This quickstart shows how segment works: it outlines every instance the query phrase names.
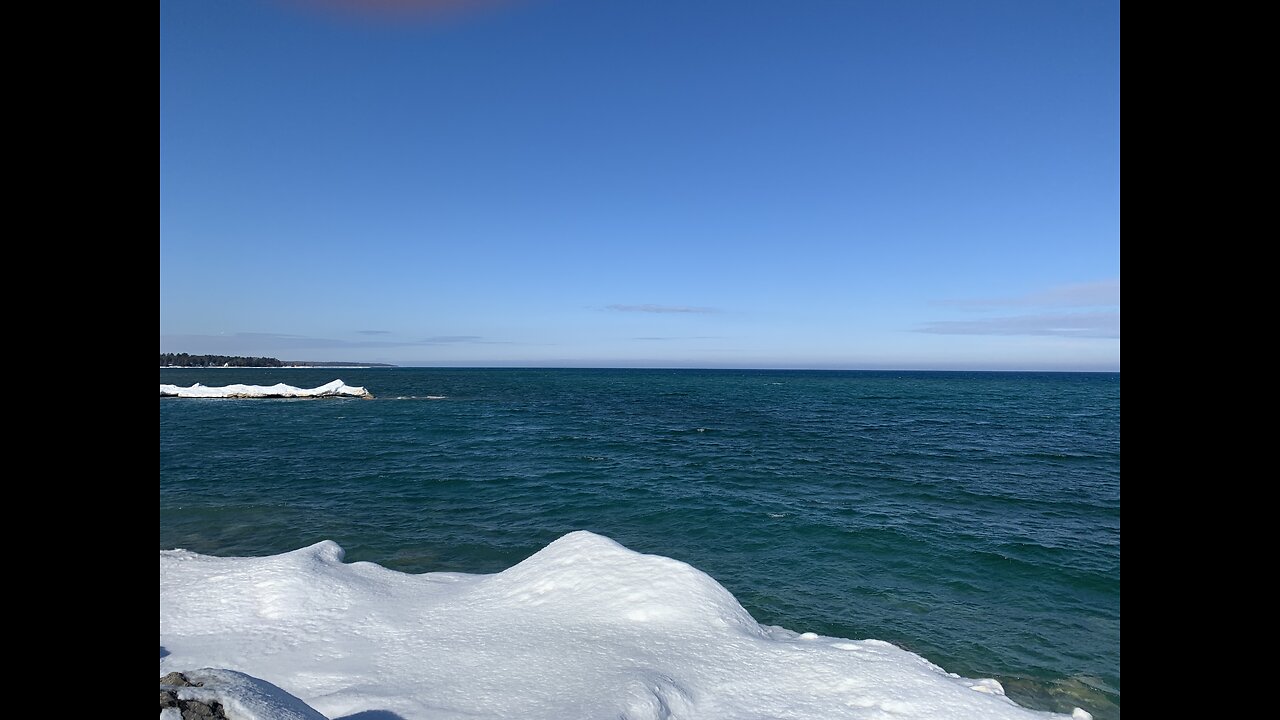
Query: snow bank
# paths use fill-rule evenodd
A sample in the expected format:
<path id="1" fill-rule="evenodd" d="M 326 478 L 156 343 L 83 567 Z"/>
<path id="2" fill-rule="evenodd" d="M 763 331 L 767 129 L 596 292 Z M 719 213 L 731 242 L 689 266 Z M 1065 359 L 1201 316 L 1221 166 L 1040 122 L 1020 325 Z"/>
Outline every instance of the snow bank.
<path id="1" fill-rule="evenodd" d="M 635 553 L 606 538 L 582 531 L 564 536 L 517 566 L 491 576 L 451 573 L 403 574 L 369 563 L 344 564 L 342 548 L 328 541 L 275 557 L 219 558 L 178 550 L 160 552 L 160 673 L 202 666 L 230 667 L 271 681 L 332 719 L 370 712 L 413 719 L 518 718 L 525 720 L 624 718 L 630 720 L 800 718 L 986 718 L 1066 717 L 1024 710 L 1005 697 L 997 681 L 962 679 L 903 649 L 878 640 L 852 641 L 758 625 L 725 588 L 697 569 L 673 559 Z"/>
<path id="2" fill-rule="evenodd" d="M 366 388 L 349 386 L 339 379 L 313 389 L 304 389 L 280 383 L 270 386 L 236 384 L 218 387 L 207 387 L 198 383 L 188 387 L 160 384 L 160 397 L 209 398 L 299 398 L 347 396 L 368 398 L 372 396 Z"/>

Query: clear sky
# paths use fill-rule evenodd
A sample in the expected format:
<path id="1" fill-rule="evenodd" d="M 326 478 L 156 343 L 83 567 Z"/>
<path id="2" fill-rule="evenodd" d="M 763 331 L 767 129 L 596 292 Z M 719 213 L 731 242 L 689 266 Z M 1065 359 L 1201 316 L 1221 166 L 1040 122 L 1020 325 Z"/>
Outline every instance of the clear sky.
<path id="1" fill-rule="evenodd" d="M 327 4 L 309 0 L 168 0 L 160 4 L 160 350 L 170 352 L 263 355 L 285 359 L 388 362 L 403 365 L 1118 370 L 1120 363 L 1119 3 L 1090 0 L 685 1 L 532 0 L 414 7 L 402 2 Z"/>

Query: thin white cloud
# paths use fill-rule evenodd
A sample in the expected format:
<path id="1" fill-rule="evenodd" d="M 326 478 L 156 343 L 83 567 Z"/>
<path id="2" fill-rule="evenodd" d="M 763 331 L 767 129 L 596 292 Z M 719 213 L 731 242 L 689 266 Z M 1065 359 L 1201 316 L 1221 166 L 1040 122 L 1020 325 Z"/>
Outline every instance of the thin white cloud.
<path id="1" fill-rule="evenodd" d="M 987 313 L 1002 310 L 1007 312 L 1025 308 L 1030 311 L 1023 314 L 953 320 L 933 320 L 915 328 L 915 332 L 948 335 L 1025 335 L 1076 338 L 1120 339 L 1120 278 L 1060 285 L 1023 295 L 980 299 L 951 300 L 939 303 L 973 313 Z"/>
<path id="2" fill-rule="evenodd" d="M 651 304 L 639 304 L 635 305 L 621 304 L 608 305 L 606 309 L 619 312 L 633 312 L 663 314 L 710 314 L 719 312 L 716 308 L 693 306 L 678 306 Z"/>
<path id="3" fill-rule="evenodd" d="M 1084 307 L 1119 306 L 1121 297 L 1120 277 L 1101 281 L 1063 285 L 1051 288 L 1043 292 L 1030 295 L 1026 298 L 1027 304 L 1062 307 Z"/>
<path id="4" fill-rule="evenodd" d="M 988 298 L 978 298 L 944 301 L 942 304 L 976 310 L 1023 307 L 1058 308 L 1091 307 L 1120 307 L 1120 278 L 1061 285 L 1048 288 L 1044 290 L 1019 296 Z"/>
<path id="5" fill-rule="evenodd" d="M 1120 312 L 1089 312 L 1085 313 L 1052 313 L 999 317 L 971 320 L 929 322 L 915 331 L 923 333 L 951 335 L 1026 335 L 1089 338 L 1120 338 Z"/>
<path id="6" fill-rule="evenodd" d="M 687 340 L 710 340 L 723 339 L 718 336 L 642 336 L 632 338 L 633 340 L 644 341 L 664 341 Z"/>

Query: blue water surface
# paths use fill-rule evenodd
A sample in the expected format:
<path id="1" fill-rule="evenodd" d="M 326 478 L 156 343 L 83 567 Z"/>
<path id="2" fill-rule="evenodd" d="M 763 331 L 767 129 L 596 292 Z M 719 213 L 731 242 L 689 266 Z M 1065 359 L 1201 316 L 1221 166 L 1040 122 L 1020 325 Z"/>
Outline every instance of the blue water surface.
<path id="1" fill-rule="evenodd" d="M 160 400 L 160 546 L 220 555 L 271 555 L 330 538 L 346 548 L 348 561 L 369 560 L 402 571 L 496 572 L 513 565 L 566 532 L 582 528 L 608 536 L 635 550 L 684 560 L 718 579 L 761 622 L 838 637 L 891 640 L 962 676 L 998 678 L 1021 705 L 1063 711 L 1082 705 L 1100 719 L 1120 716 L 1120 374 L 778 371 L 479 369 L 220 369 L 161 369 L 161 383 L 320 385 L 336 378 L 369 388 L 376 400 Z"/>

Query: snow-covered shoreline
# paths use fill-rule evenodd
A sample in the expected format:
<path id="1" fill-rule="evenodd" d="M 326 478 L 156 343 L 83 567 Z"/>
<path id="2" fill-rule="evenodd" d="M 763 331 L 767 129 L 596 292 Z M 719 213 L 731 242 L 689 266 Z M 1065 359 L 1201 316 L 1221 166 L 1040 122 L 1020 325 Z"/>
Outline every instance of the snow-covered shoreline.
<path id="1" fill-rule="evenodd" d="M 218 558 L 179 550 L 160 551 L 160 673 L 224 667 L 265 680 L 331 718 L 377 713 L 406 720 L 481 718 L 628 718 L 632 720 L 795 718 L 987 718 L 993 720 L 1068 717 L 1024 709 L 1005 697 L 998 681 L 961 678 L 906 650 L 878 640 L 846 640 L 758 624 L 727 590 L 699 570 L 671 558 L 637 553 L 592 532 L 573 532 L 511 568 L 491 576 L 450 573 L 404 574 L 368 562 L 344 563 L 342 548 L 330 541 L 271 557 Z"/>
<path id="2" fill-rule="evenodd" d="M 280 383 L 270 386 L 236 384 L 216 387 L 205 386 L 198 383 L 188 387 L 160 383 L 160 397 L 200 398 L 300 398 L 347 397 L 372 398 L 372 394 L 365 388 L 347 385 L 339 379 L 315 388 L 305 389 Z"/>

